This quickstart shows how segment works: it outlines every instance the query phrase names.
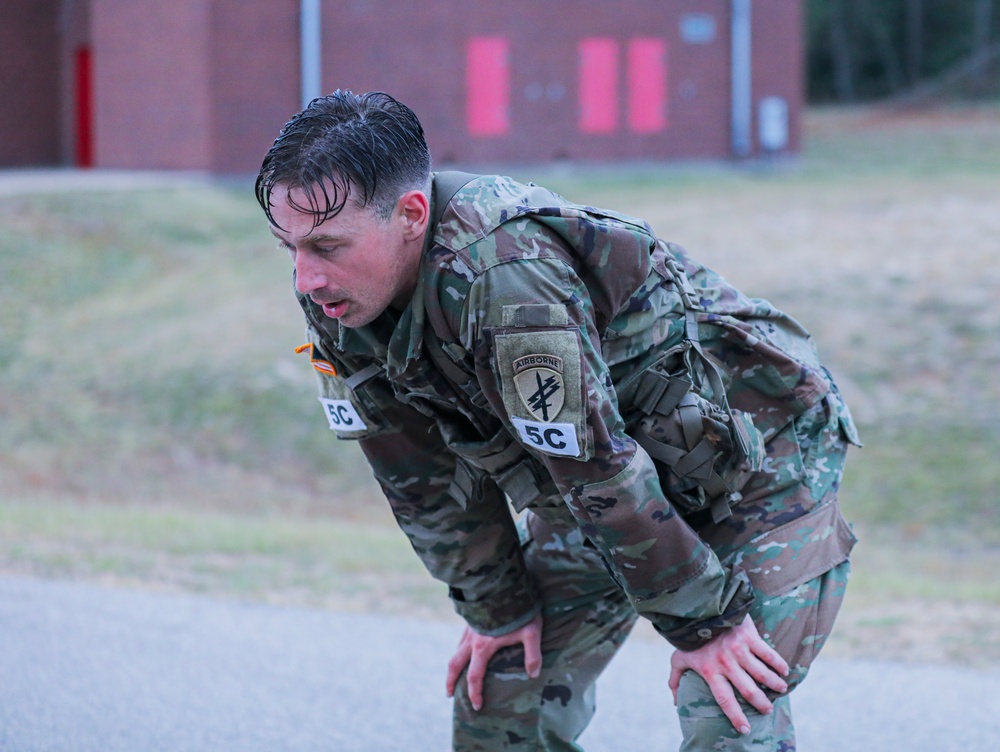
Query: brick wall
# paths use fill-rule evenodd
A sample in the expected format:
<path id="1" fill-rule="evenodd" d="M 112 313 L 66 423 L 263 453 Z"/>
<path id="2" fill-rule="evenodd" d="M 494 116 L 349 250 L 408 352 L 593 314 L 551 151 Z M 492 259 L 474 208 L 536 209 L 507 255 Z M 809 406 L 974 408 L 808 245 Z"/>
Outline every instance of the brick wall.
<path id="1" fill-rule="evenodd" d="M 57 12 L 60 0 L 5 0 L 0 21 L 0 103 L 0 165 L 17 166 L 57 164 L 60 160 L 59 145 L 59 58 L 54 53 L 58 46 Z"/>
<path id="2" fill-rule="evenodd" d="M 668 3 L 635 2 L 625 12 L 621 4 L 594 0 L 555 3 L 518 0 L 476 7 L 476 13 L 458 12 L 452 2 L 425 2 L 420 13 L 408 13 L 392 0 L 371 0 L 324 3 L 324 88 L 385 89 L 407 103 L 420 115 L 439 161 L 528 161 L 558 159 L 689 158 L 725 156 L 728 152 L 729 68 L 728 0 Z M 477 39 L 501 41 L 507 50 L 501 63 L 507 80 L 506 125 L 485 136 L 470 134 L 466 116 L 466 50 Z M 589 39 L 616 68 L 612 82 L 604 82 L 606 107 L 614 111 L 613 127 L 598 134 L 580 131 L 580 99 L 588 84 L 581 76 L 581 57 Z M 652 78 L 665 77 L 667 89 L 662 126 L 637 130 L 631 123 L 629 80 L 642 79 L 642 56 L 633 54 L 645 45 L 662 51 L 662 60 L 653 62 Z M 698 16 L 712 32 L 693 42 L 682 35 L 682 20 Z"/>
<path id="3" fill-rule="evenodd" d="M 753 5 L 754 34 L 752 44 L 754 62 L 753 69 L 753 83 L 754 101 L 759 102 L 766 97 L 777 95 L 787 99 L 789 110 L 793 115 L 789 120 L 789 149 L 796 153 L 801 147 L 800 117 L 794 116 L 805 107 L 805 50 L 804 9 L 802 3 L 785 0 L 754 0 Z M 759 133 L 758 111 L 755 107 L 755 133 Z"/>
<path id="4" fill-rule="evenodd" d="M 212 75 L 211 168 L 216 171 L 230 173 L 256 171 L 264 154 L 280 128 L 300 107 L 299 0 L 270 0 L 252 5 L 253 12 L 249 12 L 246 0 L 214 0 L 212 11 Z"/>
<path id="5" fill-rule="evenodd" d="M 178 0 L 169 3 L 158 0 L 91 0 L 91 20 L 95 83 L 95 114 L 96 164 L 103 167 L 162 169 L 207 169 L 211 163 L 209 122 L 211 110 L 210 29 L 209 0 Z"/>
<path id="6" fill-rule="evenodd" d="M 508 0 L 503 3 L 459 3 L 448 0 L 426 0 L 416 5 L 390 0 L 323 0 L 322 89 L 386 90 L 412 107 L 422 119 L 437 163 L 479 165 L 556 160 L 647 160 L 725 158 L 730 154 L 730 0 L 693 0 L 610 2 L 606 0 Z M 230 173 L 252 172 L 283 123 L 300 107 L 299 0 L 248 3 L 243 0 L 13 0 L 0 28 L 0 47 L 4 52 L 5 117 L 0 124 L 0 165 L 74 160 L 73 53 L 83 44 L 92 49 L 94 158 L 98 167 L 211 170 Z M 759 104 L 766 97 L 780 97 L 789 107 L 789 147 L 799 148 L 798 114 L 803 94 L 802 0 L 753 0 L 753 51 L 754 147 L 759 149 Z"/>

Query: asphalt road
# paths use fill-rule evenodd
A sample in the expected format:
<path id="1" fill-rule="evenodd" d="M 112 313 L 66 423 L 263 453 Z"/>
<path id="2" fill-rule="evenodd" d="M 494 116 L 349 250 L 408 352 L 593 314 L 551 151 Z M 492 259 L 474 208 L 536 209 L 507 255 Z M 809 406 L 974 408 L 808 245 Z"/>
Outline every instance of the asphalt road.
<path id="1" fill-rule="evenodd" d="M 342 752 L 431 751 L 448 749 L 450 706 L 443 689 L 444 666 L 458 637 L 457 624 L 280 607 L 0 576 L 0 750 L 16 752 L 256 752 L 331 751 Z M 794 705 L 801 751 L 830 752 L 861 750 L 933 752 L 1000 749 L 1000 667 L 983 670 L 820 659 L 808 681 L 796 692 Z M 587 751 L 676 750 L 680 738 L 665 682 L 669 651 L 662 643 L 633 638 L 614 661 L 599 686 L 597 716 L 581 741 Z"/>

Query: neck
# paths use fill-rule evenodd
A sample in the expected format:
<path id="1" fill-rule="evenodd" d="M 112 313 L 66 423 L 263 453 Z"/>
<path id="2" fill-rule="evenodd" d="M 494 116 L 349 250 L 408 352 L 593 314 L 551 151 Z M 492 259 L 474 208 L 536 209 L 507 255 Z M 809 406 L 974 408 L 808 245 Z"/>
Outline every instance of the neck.
<path id="1" fill-rule="evenodd" d="M 404 244 L 402 264 L 404 273 L 403 282 L 398 293 L 389 306 L 396 310 L 401 311 L 407 307 L 412 299 L 418 283 L 422 259 L 429 243 L 430 233 L 426 230 L 418 236 Z"/>

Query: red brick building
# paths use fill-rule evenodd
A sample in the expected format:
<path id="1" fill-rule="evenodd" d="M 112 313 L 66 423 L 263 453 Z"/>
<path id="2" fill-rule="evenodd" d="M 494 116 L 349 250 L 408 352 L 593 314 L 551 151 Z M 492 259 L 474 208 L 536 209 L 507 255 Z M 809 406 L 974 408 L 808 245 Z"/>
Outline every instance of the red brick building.
<path id="1" fill-rule="evenodd" d="M 389 91 L 419 114 L 437 162 L 484 163 L 588 160 L 724 158 L 797 150 L 804 83 L 802 0 L 509 0 L 503 3 L 425 0 L 417 5 L 388 0 L 5 0 L 0 30 L 0 166 L 73 165 L 118 168 L 205 170 L 228 173 L 253 172 L 280 127 L 308 96 L 342 88 Z"/>

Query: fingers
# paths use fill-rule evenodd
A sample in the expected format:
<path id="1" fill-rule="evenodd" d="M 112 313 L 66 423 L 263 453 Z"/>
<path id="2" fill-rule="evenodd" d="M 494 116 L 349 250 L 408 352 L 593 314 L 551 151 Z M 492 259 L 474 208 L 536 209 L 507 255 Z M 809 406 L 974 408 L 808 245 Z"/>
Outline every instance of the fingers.
<path id="1" fill-rule="evenodd" d="M 670 676 L 668 681 L 668 685 L 672 693 L 674 705 L 678 706 L 678 691 L 681 677 L 685 671 L 675 666 L 672 666 Z"/>
<path id="2" fill-rule="evenodd" d="M 457 651 L 448 664 L 447 689 L 449 698 L 453 696 L 456 685 L 463 671 L 466 671 L 466 682 L 470 702 L 476 711 L 481 710 L 483 703 L 483 686 L 489 662 L 499 649 L 513 643 L 504 638 L 486 638 L 469 631 L 463 638 Z"/>
<path id="3" fill-rule="evenodd" d="M 500 648 L 521 644 L 524 651 L 524 668 L 529 677 L 535 680 L 540 674 L 543 663 L 541 643 L 543 621 L 540 613 L 527 624 L 507 634 L 499 636 L 486 636 L 477 634 L 473 629 L 467 628 L 454 655 L 449 662 L 446 683 L 448 697 L 453 697 L 458 681 L 465 670 L 469 700 L 474 710 L 479 711 L 483 705 L 483 686 L 489 662 Z"/>
<path id="4" fill-rule="evenodd" d="M 529 677 L 534 679 L 539 676 L 543 661 L 541 646 L 542 620 L 540 614 L 528 625 L 523 634 L 521 641 L 525 655 L 525 670 Z"/>
<path id="5" fill-rule="evenodd" d="M 789 671 L 789 666 L 782 656 L 762 638 L 748 615 L 744 620 L 734 631 L 740 635 L 747 649 L 755 656 L 761 660 L 772 670 L 782 676 L 786 676 Z"/>
<path id="6" fill-rule="evenodd" d="M 458 680 L 462 672 L 468 664 L 472 653 L 471 642 L 467 639 L 467 635 L 464 635 L 453 657 L 449 660 L 446 681 L 446 691 L 448 697 L 453 697 L 455 688 Z"/>
<path id="7" fill-rule="evenodd" d="M 528 644 L 530 643 L 524 642 L 525 660 L 525 670 L 528 676 L 532 679 L 538 678 L 540 673 L 543 660 L 539 643 Z"/>
<path id="8" fill-rule="evenodd" d="M 483 705 L 483 684 L 487 666 L 491 657 L 496 652 L 495 648 L 488 647 L 481 650 L 474 650 L 468 665 L 466 677 L 469 698 L 474 710 L 479 711 Z"/>
<path id="9" fill-rule="evenodd" d="M 773 670 L 771 666 L 767 665 L 759 660 L 753 655 L 748 655 L 741 660 L 741 666 L 753 680 L 755 682 L 755 686 L 760 685 L 779 693 L 783 693 L 787 691 L 788 687 L 787 682 Z M 782 673 L 787 673 L 787 669 Z"/>
<path id="10" fill-rule="evenodd" d="M 733 689 L 760 713 L 766 715 L 772 713 L 773 705 L 767 696 L 753 677 L 744 670 L 737 670 L 721 677 L 725 680 L 729 691 L 727 697 L 731 697 L 738 706 Z"/>
<path id="11" fill-rule="evenodd" d="M 750 733 L 750 726 L 746 717 L 729 681 L 723 675 L 716 675 L 707 683 L 718 705 L 735 729 L 744 735 Z"/>
<path id="12" fill-rule="evenodd" d="M 676 651 L 671 659 L 670 689 L 677 705 L 681 678 L 687 669 L 698 673 L 708 685 L 717 704 L 736 729 L 743 733 L 749 733 L 750 727 L 739 699 L 742 698 L 761 714 L 771 714 L 773 705 L 765 693 L 764 688 L 780 693 L 786 692 L 789 687 L 782 677 L 788 673 L 788 666 L 784 659 L 760 637 L 752 621 L 748 619 L 741 624 L 698 649 L 686 652 Z"/>
<path id="13" fill-rule="evenodd" d="M 750 676 L 740 665 L 733 655 L 699 655 L 698 651 L 687 653 L 676 650 L 671 659 L 671 673 L 668 683 L 674 698 L 674 704 L 677 705 L 680 681 L 684 673 L 689 670 L 699 674 L 706 683 L 720 709 L 734 727 L 742 734 L 750 733 L 749 723 L 735 692 L 737 692 L 761 713 L 768 714 L 774 709 L 767 697 Z"/>
<path id="14" fill-rule="evenodd" d="M 777 692 L 784 692 L 788 689 L 786 682 L 764 663 L 748 648 L 736 648 L 727 656 L 721 657 L 718 666 L 718 675 L 731 687 L 725 695 L 726 700 L 731 696 L 735 702 L 733 689 L 759 712 L 766 715 L 772 712 L 774 706 L 762 689 L 762 685 Z"/>
<path id="15" fill-rule="evenodd" d="M 767 664 L 767 666 L 778 674 L 783 677 L 788 675 L 789 671 L 789 666 L 782 656 L 766 642 L 758 636 L 752 643 L 751 648 L 754 654 Z M 783 688 L 776 691 L 785 691 Z"/>

